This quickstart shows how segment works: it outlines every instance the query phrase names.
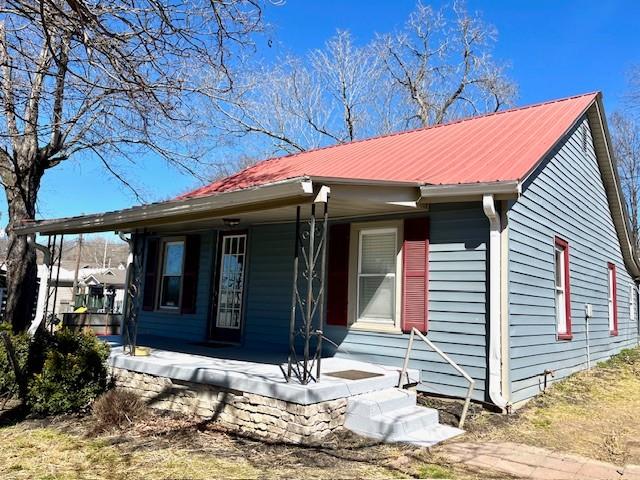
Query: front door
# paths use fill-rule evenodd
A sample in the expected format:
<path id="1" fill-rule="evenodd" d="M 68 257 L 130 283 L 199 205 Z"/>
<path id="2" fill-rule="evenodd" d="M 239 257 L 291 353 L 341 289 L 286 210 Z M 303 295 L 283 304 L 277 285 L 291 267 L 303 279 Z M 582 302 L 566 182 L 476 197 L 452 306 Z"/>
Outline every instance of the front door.
<path id="1" fill-rule="evenodd" d="M 246 233 L 222 233 L 220 239 L 218 252 L 217 273 L 214 285 L 214 292 L 213 312 L 210 333 L 211 340 L 227 342 L 239 342 L 241 338 L 245 269 L 246 259 L 247 237 Z"/>

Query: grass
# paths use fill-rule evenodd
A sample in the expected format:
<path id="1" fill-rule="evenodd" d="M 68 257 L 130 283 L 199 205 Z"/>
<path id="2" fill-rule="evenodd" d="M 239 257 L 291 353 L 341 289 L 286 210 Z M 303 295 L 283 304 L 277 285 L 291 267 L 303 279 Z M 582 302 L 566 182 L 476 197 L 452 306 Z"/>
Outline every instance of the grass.
<path id="1" fill-rule="evenodd" d="M 220 459 L 180 449 L 165 448 L 127 452 L 102 440 L 91 440 L 64 433 L 52 428 L 39 428 L 33 429 L 16 426 L 2 429 L 1 440 L 3 447 L 3 454 L 0 458 L 0 470 L 3 478 L 81 479 L 116 479 L 128 477 L 159 478 L 191 478 L 195 479 L 214 478 L 257 478 L 258 470 L 242 459 Z"/>
<path id="2" fill-rule="evenodd" d="M 497 417 L 486 414 L 476 415 L 467 426 L 471 432 L 467 439 L 513 441 L 548 448 L 553 450 L 580 454 L 595 459 L 618 464 L 640 464 L 640 442 L 636 433 L 640 430 L 640 348 L 626 350 L 588 371 L 583 371 L 555 384 L 544 394 L 533 400 L 511 417 Z"/>
<path id="3" fill-rule="evenodd" d="M 157 479 L 256 479 L 303 478 L 307 480 L 330 478 L 342 479 L 437 478 L 450 478 L 458 480 L 484 478 L 459 467 L 449 465 L 442 459 L 434 457 L 425 449 L 404 446 L 375 444 L 348 434 L 334 438 L 326 445 L 314 448 L 264 443 L 231 435 L 186 417 L 151 415 L 123 430 L 97 433 L 91 417 L 68 416 L 47 420 L 24 420 L 18 423 L 0 428 L 0 443 L 2 450 L 0 457 L 0 479 L 109 479 L 132 478 Z"/>

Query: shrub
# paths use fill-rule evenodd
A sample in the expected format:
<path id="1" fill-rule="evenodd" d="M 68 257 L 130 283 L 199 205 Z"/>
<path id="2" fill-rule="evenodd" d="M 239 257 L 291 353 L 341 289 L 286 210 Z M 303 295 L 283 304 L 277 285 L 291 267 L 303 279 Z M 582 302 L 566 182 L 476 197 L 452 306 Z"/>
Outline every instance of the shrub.
<path id="1" fill-rule="evenodd" d="M 0 395 L 18 394 L 18 387 L 16 383 L 15 372 L 13 366 L 11 365 L 3 339 L 0 339 Z M 14 350 L 16 360 L 21 371 L 24 371 L 27 363 L 29 352 L 29 336 L 25 333 L 17 335 L 13 334 L 11 330 L 11 326 L 6 324 L 0 324 L 0 332 L 4 333 L 8 335 Z"/>
<path id="2" fill-rule="evenodd" d="M 28 384 L 27 405 L 32 412 L 41 415 L 58 414 L 77 410 L 87 407 L 95 398 L 106 390 L 108 373 L 105 362 L 109 353 L 109 347 L 90 332 L 76 332 L 64 328 L 54 334 L 51 339 L 33 342 L 33 352 L 29 360 L 33 375 Z M 41 353 L 40 343 L 45 347 Z M 37 368 L 40 361 L 41 367 Z"/>
<path id="3" fill-rule="evenodd" d="M 112 389 L 103 394 L 94 401 L 92 408 L 95 424 L 95 431 L 99 432 L 108 430 L 114 428 L 122 428 L 129 425 L 138 419 L 144 418 L 148 412 L 146 404 L 135 394 L 126 390 Z"/>
<path id="4" fill-rule="evenodd" d="M 17 385 L 14 370 L 8 359 L 4 341 L 0 341 L 0 396 L 12 393 L 18 396 L 21 392 L 28 410 L 40 415 L 57 414 L 77 410 L 87 406 L 100 394 L 106 390 L 107 382 L 107 370 L 105 362 L 109 352 L 109 347 L 90 332 L 75 332 L 65 328 L 53 334 L 41 329 L 32 337 L 25 333 L 14 335 L 6 324 L 0 324 L 0 330 L 8 334 L 15 353 L 15 357 L 24 382 L 24 391 L 20 392 Z"/>

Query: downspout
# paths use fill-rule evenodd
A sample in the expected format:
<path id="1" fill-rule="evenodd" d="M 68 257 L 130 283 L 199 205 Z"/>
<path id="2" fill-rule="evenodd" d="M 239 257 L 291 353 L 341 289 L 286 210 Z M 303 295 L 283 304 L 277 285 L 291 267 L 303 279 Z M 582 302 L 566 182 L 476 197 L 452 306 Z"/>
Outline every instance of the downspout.
<path id="1" fill-rule="evenodd" d="M 28 335 L 34 335 L 44 319 L 44 314 L 45 304 L 48 300 L 47 296 L 48 288 L 49 272 L 52 267 L 52 256 L 49 248 L 36 242 L 35 235 L 29 235 L 26 241 L 43 254 L 43 274 L 40 279 L 40 283 L 38 291 L 36 309 L 36 313 L 32 322 L 28 329 Z"/>
<path id="2" fill-rule="evenodd" d="M 132 278 L 132 269 L 135 252 L 135 246 L 133 234 L 128 237 L 122 232 L 117 232 L 120 239 L 128 244 L 128 253 L 125 274 L 125 289 L 122 308 L 122 312 L 120 324 L 120 334 L 121 338 L 124 338 L 126 320 L 129 310 L 129 304 L 131 301 L 130 294 L 130 290 Z"/>
<path id="3" fill-rule="evenodd" d="M 483 194 L 483 210 L 490 223 L 489 240 L 489 353 L 488 357 L 489 379 L 489 397 L 492 403 L 504 410 L 508 403 L 502 395 L 502 354 L 501 321 L 502 317 L 501 310 L 501 220 L 496 208 L 493 194 Z"/>

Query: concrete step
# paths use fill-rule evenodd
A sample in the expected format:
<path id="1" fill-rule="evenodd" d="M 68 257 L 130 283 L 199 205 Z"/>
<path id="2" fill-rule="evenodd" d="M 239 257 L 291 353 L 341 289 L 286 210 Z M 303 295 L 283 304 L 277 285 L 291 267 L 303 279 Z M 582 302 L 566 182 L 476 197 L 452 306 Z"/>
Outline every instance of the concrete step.
<path id="1" fill-rule="evenodd" d="M 345 427 L 357 433 L 369 437 L 389 441 L 394 441 L 407 435 L 433 426 L 438 424 L 438 412 L 433 409 L 415 406 L 398 409 L 392 412 L 371 416 L 364 416 L 347 414 L 345 422 Z"/>
<path id="2" fill-rule="evenodd" d="M 391 412 L 416 405 L 416 394 L 412 391 L 397 389 L 387 389 L 356 397 L 349 398 L 346 413 L 364 417 L 371 417 Z"/>
<path id="3" fill-rule="evenodd" d="M 402 443 L 407 443 L 424 447 L 430 447 L 449 439 L 453 438 L 464 433 L 464 430 L 447 425 L 438 424 L 431 427 L 420 431 L 414 432 L 401 439 L 396 440 Z"/>
<path id="4" fill-rule="evenodd" d="M 416 405 L 416 393 L 394 388 L 350 398 L 348 402 L 344 427 L 360 435 L 386 442 L 396 442 L 409 443 L 422 446 L 431 446 L 443 441 L 461 434 L 462 430 L 445 425 L 439 424 L 439 414 L 437 410 Z"/>

